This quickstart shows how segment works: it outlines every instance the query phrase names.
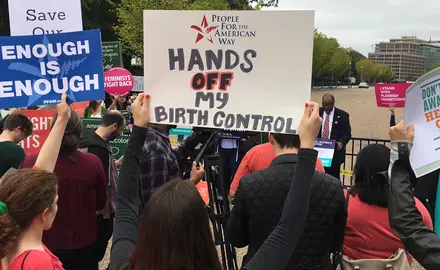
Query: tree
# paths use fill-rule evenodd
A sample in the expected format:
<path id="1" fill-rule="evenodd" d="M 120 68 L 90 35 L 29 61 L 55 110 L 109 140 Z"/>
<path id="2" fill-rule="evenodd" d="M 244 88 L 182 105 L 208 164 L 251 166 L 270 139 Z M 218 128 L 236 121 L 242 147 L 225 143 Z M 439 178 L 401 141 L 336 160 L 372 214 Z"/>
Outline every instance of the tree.
<path id="1" fill-rule="evenodd" d="M 332 79 L 333 77 L 338 78 L 342 76 L 348 69 L 350 65 L 351 59 L 349 55 L 349 54 L 345 48 L 337 47 L 332 53 L 331 58 L 328 69 L 331 70 L 332 75 Z"/>
<path id="2" fill-rule="evenodd" d="M 164 0 L 160 1 L 154 0 L 123 0 L 121 4 L 115 6 L 118 22 L 114 28 L 119 37 L 125 51 L 128 55 L 142 59 L 144 54 L 143 45 L 143 10 L 225 10 L 229 9 L 228 3 L 224 0 L 199 0 L 189 3 L 188 0 Z"/>
<path id="3" fill-rule="evenodd" d="M 359 60 L 366 59 L 366 57 L 359 52 L 351 48 L 348 48 L 348 52 L 351 59 L 351 69 L 350 67 L 351 72 L 350 76 L 353 77 L 360 77 L 360 74 L 358 74 L 356 68 L 356 64 Z"/>
<path id="4" fill-rule="evenodd" d="M 362 59 L 357 62 L 355 68 L 358 75 L 362 82 L 363 81 L 371 82 L 372 78 L 374 79 L 374 77 L 377 71 L 377 67 L 374 63 L 374 62 L 369 59 Z"/>
<path id="5" fill-rule="evenodd" d="M 388 82 L 392 80 L 395 76 L 390 67 L 384 64 L 376 64 L 376 68 L 377 70 L 375 76 L 375 80 L 379 81 L 380 82 Z"/>
<path id="6" fill-rule="evenodd" d="M 427 73 L 439 67 L 440 67 L 440 62 L 433 64 L 428 67 L 425 72 L 426 73 Z"/>

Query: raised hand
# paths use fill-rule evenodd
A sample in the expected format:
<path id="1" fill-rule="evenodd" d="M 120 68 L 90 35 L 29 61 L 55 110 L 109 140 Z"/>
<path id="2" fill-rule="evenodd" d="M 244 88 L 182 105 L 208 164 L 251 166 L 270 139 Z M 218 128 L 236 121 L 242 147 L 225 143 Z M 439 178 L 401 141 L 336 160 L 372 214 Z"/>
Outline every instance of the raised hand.
<path id="1" fill-rule="evenodd" d="M 192 165 L 192 169 L 190 173 L 190 181 L 195 185 L 196 185 L 204 178 L 205 174 L 204 168 L 202 164 L 200 163 L 198 164 L 194 161 Z"/>
<path id="2" fill-rule="evenodd" d="M 299 130 L 299 134 L 301 142 L 301 148 L 309 148 L 314 149 L 315 141 L 321 128 L 322 123 L 322 119 L 319 115 L 319 104 L 311 102 L 305 104 L 305 108 L 303 116 L 300 123 Z"/>
<path id="3" fill-rule="evenodd" d="M 132 112 L 134 121 L 134 125 L 141 127 L 145 127 L 148 125 L 149 121 L 149 113 L 150 95 L 142 93 L 136 97 L 136 99 L 131 106 L 132 106 Z"/>
<path id="4" fill-rule="evenodd" d="M 408 141 L 412 142 L 414 138 L 414 134 L 415 130 L 413 125 L 409 125 L 407 130 L 405 130 L 404 125 L 404 120 L 401 120 L 397 125 L 390 128 L 389 133 L 391 141 Z"/>
<path id="5" fill-rule="evenodd" d="M 65 93 L 63 93 L 61 98 L 61 102 L 60 103 L 56 105 L 57 115 L 58 113 L 58 118 L 65 120 L 69 120 L 71 116 L 71 112 L 72 110 L 70 106 L 68 105 L 67 100 L 67 94 Z"/>

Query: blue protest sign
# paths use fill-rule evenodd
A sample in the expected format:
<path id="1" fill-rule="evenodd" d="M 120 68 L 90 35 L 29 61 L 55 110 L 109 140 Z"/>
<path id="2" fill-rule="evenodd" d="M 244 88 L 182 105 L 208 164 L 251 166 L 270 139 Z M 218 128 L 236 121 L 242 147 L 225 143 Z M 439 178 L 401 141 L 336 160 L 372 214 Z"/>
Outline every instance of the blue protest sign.
<path id="1" fill-rule="evenodd" d="M 104 99 L 103 63 L 100 30 L 95 30 L 48 35 L 0 37 L 0 108 L 7 108 L 54 104 L 59 102 L 62 93 L 66 92 L 70 102 L 75 102 Z"/>
<path id="2" fill-rule="evenodd" d="M 320 159 L 323 165 L 323 167 L 331 167 L 332 161 L 334 154 L 336 141 L 335 140 L 331 140 L 319 138 L 315 140 L 315 145 L 314 149 L 318 151 L 318 156 Z"/>

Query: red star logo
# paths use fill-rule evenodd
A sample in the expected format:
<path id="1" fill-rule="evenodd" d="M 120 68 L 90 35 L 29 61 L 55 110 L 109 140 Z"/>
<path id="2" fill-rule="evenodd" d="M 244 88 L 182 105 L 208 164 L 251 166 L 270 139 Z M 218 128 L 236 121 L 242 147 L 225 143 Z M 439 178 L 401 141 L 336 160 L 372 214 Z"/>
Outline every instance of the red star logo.
<path id="1" fill-rule="evenodd" d="M 192 25 L 191 28 L 199 32 L 198 33 L 195 43 L 197 43 L 204 38 L 205 38 L 212 43 L 213 43 L 211 32 L 217 28 L 217 26 L 209 26 L 205 15 L 202 20 L 201 26 Z"/>

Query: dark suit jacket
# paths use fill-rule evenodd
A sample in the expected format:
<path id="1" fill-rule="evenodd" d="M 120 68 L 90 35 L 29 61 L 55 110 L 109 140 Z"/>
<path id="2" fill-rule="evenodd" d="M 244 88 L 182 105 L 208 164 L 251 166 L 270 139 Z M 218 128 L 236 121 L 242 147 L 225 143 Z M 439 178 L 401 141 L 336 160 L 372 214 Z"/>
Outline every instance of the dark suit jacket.
<path id="1" fill-rule="evenodd" d="M 330 139 L 337 141 L 335 142 L 340 142 L 345 146 L 339 151 L 337 151 L 337 143 L 335 146 L 335 151 L 333 159 L 333 165 L 339 165 L 345 162 L 346 146 L 351 138 L 351 128 L 349 118 L 349 114 L 346 112 L 335 107 L 334 112 L 333 122 L 330 137 Z M 323 108 L 320 108 L 320 116 L 323 117 L 323 116 L 324 110 Z M 322 138 L 322 127 L 319 132 L 318 138 Z M 323 122 L 324 124 L 325 119 L 323 118 Z"/>
<path id="2" fill-rule="evenodd" d="M 275 158 L 270 167 L 264 170 L 253 173 L 242 178 L 235 196 L 235 204 L 228 222 L 226 235 L 228 240 L 236 247 L 243 247 L 249 245 L 248 252 L 243 261 L 243 265 L 250 261 L 269 235 L 275 228 L 280 220 L 281 215 L 297 165 L 297 154 L 285 154 Z M 329 252 L 339 251 L 342 247 L 347 215 L 343 190 L 340 180 L 321 172 L 315 172 L 312 181 L 311 193 L 309 208 L 303 233 L 286 269 L 306 270 L 331 270 Z"/>

